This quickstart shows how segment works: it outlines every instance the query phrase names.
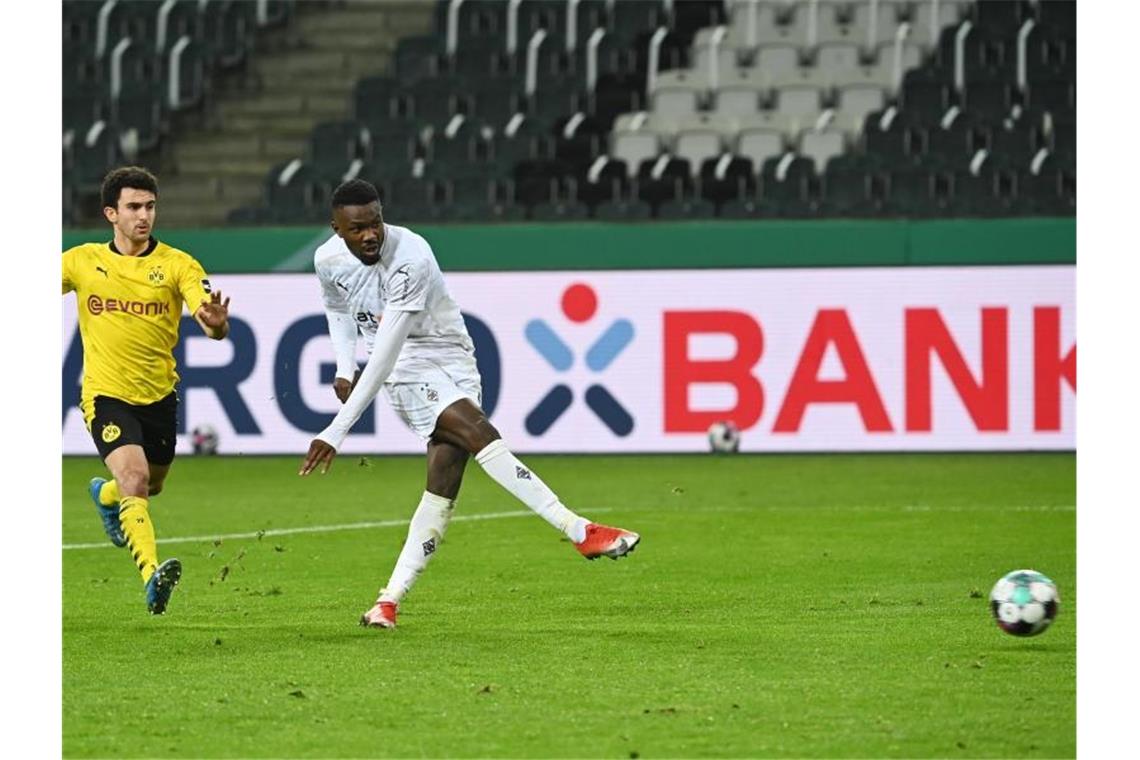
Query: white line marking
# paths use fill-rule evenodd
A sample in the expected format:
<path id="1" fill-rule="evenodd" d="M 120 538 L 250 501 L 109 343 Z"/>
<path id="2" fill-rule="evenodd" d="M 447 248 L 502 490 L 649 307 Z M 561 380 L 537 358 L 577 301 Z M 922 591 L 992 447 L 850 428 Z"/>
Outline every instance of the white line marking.
<path id="1" fill-rule="evenodd" d="M 157 543 L 162 545 L 204 542 L 219 540 L 242 539 L 312 533 L 323 533 L 378 528 L 405 527 L 410 523 L 410 519 L 376 521 L 331 525 L 320 525 L 273 529 L 267 529 L 263 531 L 164 538 L 158 539 Z M 452 518 L 452 522 L 491 520 L 535 515 L 533 511 L 525 510 L 517 511 L 461 515 Z M 64 544 L 62 548 L 66 550 L 117 548 L 108 541 L 93 543 Z M 591 513 L 603 513 L 613 510 L 606 508 L 590 509 Z"/>
<path id="2" fill-rule="evenodd" d="M 735 508 L 720 508 L 712 511 L 726 513 L 785 512 L 801 512 L 808 513 L 824 511 L 863 512 L 969 512 L 992 511 L 1033 512 L 1075 512 L 1075 505 L 1048 505 L 940 506 L 918 505 L 888 506 L 879 505 L 853 506 L 828 506 L 817 507 L 744 506 Z M 343 524 L 306 526 L 237 533 L 178 537 L 158 539 L 156 543 L 164 545 L 299 534 L 337 532 L 378 528 L 401 527 L 407 526 L 410 520 L 397 520 L 373 521 Z M 528 510 L 454 516 L 451 521 L 477 521 L 501 519 L 534 515 Z M 102 542 L 66 544 L 62 545 L 62 550 L 78 550 L 116 548 L 106 540 Z M 612 512 L 612 508 L 590 508 L 590 514 Z"/>

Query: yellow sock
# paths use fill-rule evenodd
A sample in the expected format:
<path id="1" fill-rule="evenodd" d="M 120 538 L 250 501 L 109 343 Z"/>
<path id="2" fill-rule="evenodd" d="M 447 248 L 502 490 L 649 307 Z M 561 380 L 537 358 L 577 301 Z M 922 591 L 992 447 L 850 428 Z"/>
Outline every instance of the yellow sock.
<path id="1" fill-rule="evenodd" d="M 119 512 L 120 524 L 127 540 L 127 545 L 141 574 L 144 584 L 148 581 L 158 565 L 156 542 L 153 525 L 149 517 L 148 500 L 142 497 L 129 496 L 121 498 Z"/>
<path id="2" fill-rule="evenodd" d="M 116 481 L 111 480 L 104 483 L 101 488 L 98 495 L 100 504 L 104 506 L 110 506 L 116 504 L 120 499 L 119 489 Z"/>

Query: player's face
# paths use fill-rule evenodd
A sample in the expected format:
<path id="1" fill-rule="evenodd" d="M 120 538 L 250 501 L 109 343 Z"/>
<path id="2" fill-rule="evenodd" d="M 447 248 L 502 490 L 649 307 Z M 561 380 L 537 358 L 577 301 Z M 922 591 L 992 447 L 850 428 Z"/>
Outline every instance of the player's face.
<path id="1" fill-rule="evenodd" d="M 156 196 L 150 191 L 132 188 L 122 188 L 116 208 L 106 207 L 104 211 L 106 217 L 124 237 L 137 244 L 148 240 L 153 229 L 156 215 Z"/>
<path id="2" fill-rule="evenodd" d="M 367 263 L 374 263 L 378 260 L 380 248 L 383 241 L 383 223 L 379 203 L 373 202 L 367 205 L 347 206 L 334 209 L 332 228 L 345 242 L 350 251 L 358 258 Z"/>

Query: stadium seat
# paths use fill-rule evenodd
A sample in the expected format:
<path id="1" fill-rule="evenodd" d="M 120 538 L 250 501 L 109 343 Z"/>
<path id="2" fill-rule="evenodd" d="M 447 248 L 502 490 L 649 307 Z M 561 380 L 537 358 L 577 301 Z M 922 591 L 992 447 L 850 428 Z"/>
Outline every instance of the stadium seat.
<path id="1" fill-rule="evenodd" d="M 771 158 L 782 156 L 785 151 L 784 144 L 784 139 L 781 133 L 766 129 L 747 129 L 741 131 L 737 139 L 736 154 L 750 161 L 754 167 L 761 167 Z"/>
<path id="2" fill-rule="evenodd" d="M 614 160 L 607 156 L 599 156 L 579 179 L 577 185 L 577 197 L 592 209 L 601 203 L 617 201 L 630 197 L 631 191 L 630 173 L 624 161 Z"/>
<path id="3" fill-rule="evenodd" d="M 718 211 L 722 205 L 729 201 L 756 194 L 756 179 L 753 164 L 749 159 L 735 156 L 730 153 L 725 153 L 720 156 L 708 158 L 700 166 L 700 182 L 701 196 L 714 204 Z"/>
<path id="4" fill-rule="evenodd" d="M 200 0 L 199 11 L 203 23 L 202 40 L 210 50 L 210 59 L 220 68 L 229 70 L 244 66 L 252 52 L 255 26 L 255 4 L 238 0 Z"/>
<path id="5" fill-rule="evenodd" d="M 630 131 L 612 133 L 609 155 L 624 162 L 633 176 L 643 161 L 655 158 L 659 154 L 660 140 L 657 134 L 649 132 Z"/>
<path id="6" fill-rule="evenodd" d="M 697 172 L 706 159 L 714 158 L 720 155 L 722 151 L 722 137 L 720 132 L 708 130 L 687 130 L 679 133 L 676 139 L 673 152 L 677 157 L 686 161 L 693 172 Z"/>
<path id="7" fill-rule="evenodd" d="M 868 114 L 876 112 L 883 108 L 885 99 L 882 89 L 877 87 L 857 86 L 848 86 L 839 90 L 833 126 L 845 132 L 854 138 L 861 130 Z"/>
<path id="8" fill-rule="evenodd" d="M 798 153 L 814 162 L 816 174 L 822 174 L 830 159 L 843 154 L 845 146 L 844 136 L 841 132 L 831 131 L 820 132 L 809 130 L 801 135 L 798 148 Z"/>
<path id="9" fill-rule="evenodd" d="M 664 153 L 659 157 L 643 161 L 639 167 L 637 177 L 637 197 L 651 206 L 655 213 L 660 204 L 668 200 L 678 200 L 692 197 L 694 192 L 693 171 L 688 161 Z"/>
<path id="10" fill-rule="evenodd" d="M 784 156 L 771 158 L 764 162 L 760 172 L 759 197 L 761 212 L 775 216 L 797 218 L 812 216 L 818 210 L 822 193 L 822 189 L 812 161 L 788 152 Z"/>
<path id="11" fill-rule="evenodd" d="M 869 196 L 870 174 L 866 171 L 866 167 L 858 158 L 851 156 L 837 156 L 828 161 L 823 175 L 824 195 L 824 202 L 827 213 L 842 217 L 864 217 L 877 210 Z"/>

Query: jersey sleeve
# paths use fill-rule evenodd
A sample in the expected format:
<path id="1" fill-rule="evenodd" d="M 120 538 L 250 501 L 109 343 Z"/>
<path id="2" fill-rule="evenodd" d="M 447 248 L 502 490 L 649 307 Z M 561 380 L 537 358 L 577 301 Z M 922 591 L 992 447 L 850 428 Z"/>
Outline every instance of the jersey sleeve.
<path id="1" fill-rule="evenodd" d="M 191 314 L 195 313 L 203 301 L 209 301 L 212 290 L 210 282 L 201 264 L 194 257 L 187 256 L 186 262 L 180 272 L 178 279 L 178 287 L 184 303 Z"/>
<path id="2" fill-rule="evenodd" d="M 423 311 L 427 305 L 427 298 L 430 281 L 430 259 L 426 258 L 399 266 L 389 276 L 385 284 L 386 302 L 385 310 L 404 311 Z"/>
<path id="3" fill-rule="evenodd" d="M 336 377 L 352 380 L 356 367 L 355 353 L 358 330 L 348 303 L 325 268 L 318 263 L 315 267 L 321 287 L 321 293 L 337 364 Z"/>
<path id="4" fill-rule="evenodd" d="M 77 285 L 75 277 L 75 260 L 77 256 L 77 248 L 73 248 L 64 252 L 62 256 L 62 293 L 65 294 L 77 289 Z"/>
<path id="5" fill-rule="evenodd" d="M 332 276 L 324 266 L 317 264 L 315 268 L 321 288 L 322 299 L 326 312 L 351 315 L 349 304 L 337 287 Z"/>

